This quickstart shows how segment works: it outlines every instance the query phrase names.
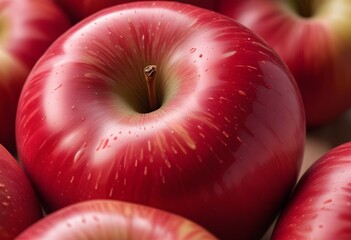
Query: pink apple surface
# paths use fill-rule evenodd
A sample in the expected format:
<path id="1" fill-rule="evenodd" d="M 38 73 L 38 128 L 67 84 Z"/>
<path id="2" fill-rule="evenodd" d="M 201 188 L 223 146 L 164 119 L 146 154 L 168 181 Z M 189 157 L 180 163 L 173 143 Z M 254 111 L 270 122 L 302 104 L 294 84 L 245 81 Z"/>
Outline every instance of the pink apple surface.
<path id="1" fill-rule="evenodd" d="M 34 0 L 0 0 L 0 12 L 1 16 L 0 21 L 1 28 L 0 39 L 1 40 L 0 53 L 1 64 L 0 73 L 0 143 L 6 147 L 11 153 L 15 154 L 16 150 L 15 135 L 15 118 L 18 99 L 24 82 L 34 64 L 52 42 L 69 27 L 69 23 L 62 11 L 56 5 L 50 1 Z"/>
<path id="2" fill-rule="evenodd" d="M 351 238 L 351 147 L 351 142 L 347 142 L 331 150 L 324 155 L 310 167 L 299 182 L 288 204 L 277 221 L 273 234 L 272 239 L 276 240 L 301 239 L 299 240 L 316 239 L 324 240 L 335 239 L 346 240 Z"/>
<path id="3" fill-rule="evenodd" d="M 0 240 L 12 240 L 26 228 L 42 217 L 42 210 L 36 195 L 29 180 L 12 155 L 0 144 Z"/>
<path id="4" fill-rule="evenodd" d="M 91 0 L 55 0 L 62 8 L 70 17 L 74 23 L 75 22 L 79 21 L 90 15 L 99 11 L 105 8 L 124 3 L 133 2 L 132 0 L 97 0 L 99 1 Z M 216 0 L 178 0 L 178 2 L 182 2 L 209 9 L 215 10 L 216 6 Z M 140 1 L 146 1 L 142 0 Z"/>
<path id="5" fill-rule="evenodd" d="M 20 158 L 48 210 L 54 210 L 82 200 L 104 198 L 123 200 L 156 207 L 184 216 L 202 225 L 221 238 L 245 238 L 256 237 L 264 232 L 274 218 L 295 183 L 301 164 L 305 134 L 305 121 L 302 102 L 296 83 L 283 62 L 271 49 L 249 30 L 229 18 L 209 10 L 174 2 L 140 2 L 116 6 L 101 12 L 80 22 L 59 38 L 39 61 L 31 73 L 25 85 L 21 96 L 17 118 L 17 136 Z M 156 65 L 155 93 L 149 95 L 143 70 L 148 65 Z M 156 98 L 155 109 L 151 110 L 151 101 Z"/>
<path id="6" fill-rule="evenodd" d="M 312 0 L 302 1 L 282 0 L 284 1 L 270 0 L 263 1 L 259 0 L 235 1 L 223 0 L 219 2 L 218 11 L 233 18 L 251 29 L 267 41 L 288 65 L 298 84 L 303 98 L 308 126 L 317 126 L 331 121 L 338 117 L 347 109 L 351 107 L 351 102 L 350 98 L 351 90 L 351 0 L 332 0 L 318 1 Z"/>
<path id="7" fill-rule="evenodd" d="M 92 200 L 78 203 L 59 210 L 49 215 L 29 228 L 16 238 L 16 240 L 25 240 L 29 239 L 44 240 L 59 240 L 63 239 L 68 240 L 97 239 L 142 240 L 140 239 L 167 240 L 216 240 L 214 236 L 202 227 L 180 216 L 157 209 L 141 205 L 111 200 Z"/>

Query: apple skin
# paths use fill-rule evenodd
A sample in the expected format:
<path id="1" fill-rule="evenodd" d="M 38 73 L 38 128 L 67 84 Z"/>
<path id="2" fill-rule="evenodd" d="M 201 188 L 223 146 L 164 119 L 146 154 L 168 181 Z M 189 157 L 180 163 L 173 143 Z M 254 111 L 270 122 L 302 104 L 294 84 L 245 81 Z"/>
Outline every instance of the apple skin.
<path id="1" fill-rule="evenodd" d="M 64 10 L 74 23 L 79 21 L 90 15 L 99 11 L 105 8 L 124 3 L 133 2 L 132 0 L 97 0 L 99 1 L 91 0 L 55 0 L 60 7 Z M 216 9 L 216 0 L 178 0 L 178 2 L 182 2 L 209 9 L 214 10 Z M 138 0 L 141 1 L 146 1 L 144 0 Z"/>
<path id="2" fill-rule="evenodd" d="M 1 27 L 1 38 L 0 57 L 1 61 L 0 78 L 0 143 L 6 147 L 12 154 L 16 154 L 15 129 L 15 118 L 18 100 L 23 84 L 31 69 L 39 58 L 51 43 L 70 26 L 67 18 L 58 6 L 51 1 L 33 0 L 0 0 L 0 9 L 1 17 L 0 21 Z"/>
<path id="3" fill-rule="evenodd" d="M 311 166 L 302 177 L 292 195 L 291 199 L 278 219 L 272 235 L 272 240 L 297 239 L 303 240 L 312 239 L 328 240 L 331 239 L 338 239 L 342 240 L 351 239 L 351 212 L 350 214 L 351 204 L 351 142 L 347 142 L 333 149 L 328 152 L 315 162 Z"/>
<path id="4" fill-rule="evenodd" d="M 264 233 L 274 219 L 295 183 L 301 166 L 305 136 L 305 121 L 302 100 L 295 81 L 286 66 L 273 50 L 248 29 L 229 18 L 215 12 L 176 2 L 138 2 L 113 7 L 89 17 L 72 27 L 53 44 L 34 67 L 23 89 L 19 103 L 17 119 L 17 137 L 19 157 L 40 195 L 45 207 L 49 212 L 79 201 L 101 198 L 122 200 L 155 207 L 181 215 L 205 227 L 222 239 L 237 237 L 241 239 L 256 238 Z M 151 63 L 158 66 L 156 86 L 159 108 L 153 112 L 149 110 L 146 84 L 143 74 L 143 68 Z"/>
<path id="5" fill-rule="evenodd" d="M 184 240 L 215 240 L 217 238 L 200 226 L 180 216 L 157 209 L 141 205 L 112 200 L 92 200 L 85 201 L 68 206 L 53 213 L 33 225 L 16 238 L 16 240 L 36 239 L 37 240 L 59 240 L 63 239 L 68 240 L 91 239 L 154 239 L 171 240 L 175 239 Z"/>
<path id="6" fill-rule="evenodd" d="M 31 184 L 29 180 L 13 156 L 0 144 L 0 239 L 5 240 L 12 240 L 25 229 L 43 216 L 40 204 Z"/>
<path id="7" fill-rule="evenodd" d="M 319 126 L 334 120 L 351 107 L 350 95 L 351 91 L 351 36 L 350 32 L 351 26 L 351 2 L 348 0 L 300 1 L 305 7 L 297 7 L 298 1 L 282 0 L 284 1 L 268 0 L 263 1 L 259 0 L 235 1 L 223 0 L 218 3 L 218 11 L 233 18 L 246 26 L 262 37 L 281 57 L 287 64 L 298 84 L 304 102 L 307 125 L 311 127 Z"/>

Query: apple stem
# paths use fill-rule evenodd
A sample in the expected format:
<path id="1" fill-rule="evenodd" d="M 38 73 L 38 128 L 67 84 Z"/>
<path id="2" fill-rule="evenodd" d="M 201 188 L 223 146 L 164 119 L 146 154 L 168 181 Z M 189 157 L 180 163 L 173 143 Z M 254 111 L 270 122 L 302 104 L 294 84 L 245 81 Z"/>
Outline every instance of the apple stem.
<path id="1" fill-rule="evenodd" d="M 147 85 L 149 100 L 150 110 L 153 111 L 157 109 L 157 102 L 155 86 L 155 82 L 157 70 L 157 66 L 155 65 L 149 65 L 144 68 L 144 74 Z"/>
<path id="2" fill-rule="evenodd" d="M 298 2 L 298 6 L 299 10 L 298 11 L 300 12 L 301 16 L 306 17 L 310 17 L 312 14 L 312 3 L 309 2 L 305 0 L 299 0 Z"/>

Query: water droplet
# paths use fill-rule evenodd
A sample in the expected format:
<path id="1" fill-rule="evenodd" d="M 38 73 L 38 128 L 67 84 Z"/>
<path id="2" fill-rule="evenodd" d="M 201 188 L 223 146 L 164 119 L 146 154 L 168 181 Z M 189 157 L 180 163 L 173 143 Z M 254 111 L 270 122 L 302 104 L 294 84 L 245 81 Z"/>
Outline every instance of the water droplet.
<path id="1" fill-rule="evenodd" d="M 228 138 L 229 138 L 229 134 L 225 131 L 222 132 L 225 137 Z"/>
<path id="2" fill-rule="evenodd" d="M 150 140 L 147 141 L 148 146 L 148 150 L 150 153 L 152 149 L 151 148 L 151 144 Z"/>
<path id="3" fill-rule="evenodd" d="M 123 182 L 124 186 L 128 185 L 127 184 L 127 179 L 125 177 Z"/>
<path id="4" fill-rule="evenodd" d="M 82 148 L 78 150 L 75 155 L 74 158 L 73 162 L 76 163 L 82 156 L 84 152 L 84 149 Z"/>
<path id="5" fill-rule="evenodd" d="M 87 177 L 88 182 L 91 178 L 92 174 L 91 172 L 90 172 Z"/>
<path id="6" fill-rule="evenodd" d="M 53 90 L 56 90 L 62 87 L 62 84 L 60 84 Z M 57 74 L 58 74 L 58 73 L 57 72 Z"/>
<path id="7" fill-rule="evenodd" d="M 165 165 L 169 168 L 171 168 L 171 164 L 168 159 L 165 159 Z"/>
<path id="8" fill-rule="evenodd" d="M 112 197 L 113 195 L 113 191 L 114 191 L 113 187 L 112 187 L 109 192 L 109 197 Z"/>
<path id="9" fill-rule="evenodd" d="M 271 83 L 267 82 L 266 81 L 265 86 L 267 89 L 272 89 L 273 87 L 273 85 Z"/>
<path id="10" fill-rule="evenodd" d="M 232 56 L 237 53 L 236 52 L 234 49 L 233 51 L 229 51 L 223 54 L 223 58 L 227 58 Z"/>
<path id="11" fill-rule="evenodd" d="M 172 146 L 171 145 L 171 149 L 174 154 L 177 154 L 179 152 Z"/>
<path id="12" fill-rule="evenodd" d="M 196 48 L 191 48 L 189 51 L 190 53 L 194 53 L 196 50 Z"/>
<path id="13" fill-rule="evenodd" d="M 199 58 L 202 58 L 203 56 L 203 54 L 201 54 L 200 53 Z"/>
<path id="14" fill-rule="evenodd" d="M 104 149 L 108 146 L 109 140 L 110 139 L 102 139 L 99 145 L 96 149 L 96 151 L 98 151 Z"/>
<path id="15" fill-rule="evenodd" d="M 243 96 L 246 96 L 246 94 L 243 90 L 239 90 L 238 93 Z"/>

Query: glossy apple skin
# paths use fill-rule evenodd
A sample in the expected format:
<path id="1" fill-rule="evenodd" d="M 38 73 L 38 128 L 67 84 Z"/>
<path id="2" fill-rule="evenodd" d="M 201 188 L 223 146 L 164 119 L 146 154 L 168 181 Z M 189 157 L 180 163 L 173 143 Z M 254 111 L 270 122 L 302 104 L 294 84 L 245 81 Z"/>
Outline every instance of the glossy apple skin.
<path id="1" fill-rule="evenodd" d="M 302 102 L 296 83 L 288 70 L 279 57 L 253 33 L 227 17 L 211 11 L 184 4 L 169 2 L 138 2 L 119 6 L 104 11 L 77 24 L 55 42 L 40 60 L 29 76 L 20 99 L 17 122 L 17 136 L 20 158 L 49 211 L 86 199 L 107 198 L 123 200 L 156 207 L 184 216 L 204 226 L 222 239 L 236 237 L 241 239 L 256 238 L 263 233 L 273 220 L 295 183 L 301 164 L 305 133 L 305 121 Z M 149 112 L 146 84 L 142 69 L 149 64 L 158 65 L 157 86 L 159 109 Z"/>
<path id="2" fill-rule="evenodd" d="M 138 239 L 171 240 L 175 239 L 184 240 L 216 240 L 214 236 L 202 227 L 180 216 L 157 209 L 141 205 L 119 201 L 109 200 L 90 200 L 71 205 L 57 211 L 49 215 L 29 228 L 15 239 L 20 240 L 32 239 L 41 240 L 59 240 L 63 239 L 70 240 L 93 239 L 119 239 L 140 240 Z"/>
<path id="3" fill-rule="evenodd" d="M 277 221 L 273 234 L 272 239 L 276 240 L 293 239 L 307 240 L 308 239 L 319 239 L 323 240 L 336 239 L 344 240 L 351 239 L 351 164 L 351 142 L 347 142 L 331 150 L 324 155 L 310 167 L 299 182 L 296 189 L 293 194 L 291 199 Z"/>
<path id="4" fill-rule="evenodd" d="M 42 217 L 42 211 L 37 197 L 29 180 L 13 156 L 0 144 L 0 239 L 5 240 L 11 240 L 21 233 L 22 231 Z"/>
<path id="5" fill-rule="evenodd" d="M 97 1 L 93 0 L 54 0 L 58 3 L 71 19 L 73 22 L 77 22 L 92 14 L 97 12 L 105 8 L 114 6 L 120 4 L 131 2 L 134 2 L 131 0 L 101 0 Z M 216 8 L 216 0 L 178 0 L 178 2 L 182 2 L 190 4 L 208 9 L 215 10 Z M 146 1 L 144 0 L 138 0 L 141 1 Z"/>
<path id="6" fill-rule="evenodd" d="M 69 21 L 62 11 L 55 4 L 50 1 L 32 0 L 0 0 L 0 11 L 1 17 L 0 21 L 1 27 L 0 41 L 1 39 L 0 56 L 1 64 L 0 73 L 0 143 L 4 145 L 12 154 L 16 154 L 15 131 L 15 118 L 18 100 L 23 84 L 31 69 L 38 59 L 52 42 L 69 27 Z"/>
<path id="7" fill-rule="evenodd" d="M 347 0 L 301 1 L 312 9 L 311 15 L 303 16 L 292 5 L 294 1 L 286 0 L 281 1 L 271 0 L 263 1 L 259 0 L 235 1 L 223 0 L 219 2 L 218 11 L 233 18 L 248 27 L 263 38 L 281 57 L 287 64 L 299 85 L 305 108 L 307 125 L 312 127 L 321 125 L 331 121 L 338 117 L 351 106 L 350 96 L 351 92 L 351 19 L 351 2 Z"/>

